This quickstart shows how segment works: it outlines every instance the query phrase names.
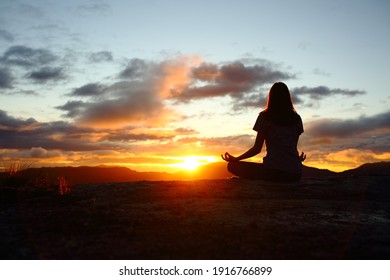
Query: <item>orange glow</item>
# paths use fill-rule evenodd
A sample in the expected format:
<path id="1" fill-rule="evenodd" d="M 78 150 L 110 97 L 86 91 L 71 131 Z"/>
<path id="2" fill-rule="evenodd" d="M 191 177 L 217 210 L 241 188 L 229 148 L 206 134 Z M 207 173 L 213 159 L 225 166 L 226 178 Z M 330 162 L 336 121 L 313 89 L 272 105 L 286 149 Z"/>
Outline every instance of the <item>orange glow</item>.
<path id="1" fill-rule="evenodd" d="M 181 162 L 180 163 L 172 164 L 171 166 L 186 170 L 192 171 L 196 169 L 200 166 L 206 164 L 214 162 L 216 162 L 216 158 L 213 156 L 185 156 L 187 157 L 183 157 Z"/>
<path id="2" fill-rule="evenodd" d="M 390 152 L 380 153 L 377 154 L 369 150 L 347 149 L 339 151 L 330 153 L 324 153 L 319 150 L 315 150 L 307 153 L 307 159 L 303 164 L 313 167 L 323 169 L 328 169 L 337 172 L 341 172 L 347 170 L 356 168 L 366 163 L 371 163 L 383 161 L 390 161 Z"/>
<path id="3" fill-rule="evenodd" d="M 191 72 L 191 66 L 195 65 L 199 65 L 201 61 L 201 58 L 197 56 L 187 57 L 183 56 L 175 61 L 168 63 L 164 63 L 163 67 L 166 74 L 164 78 L 157 84 L 157 90 L 161 98 L 165 98 L 169 97 L 176 92 L 180 92 L 191 83 L 190 70 Z"/>

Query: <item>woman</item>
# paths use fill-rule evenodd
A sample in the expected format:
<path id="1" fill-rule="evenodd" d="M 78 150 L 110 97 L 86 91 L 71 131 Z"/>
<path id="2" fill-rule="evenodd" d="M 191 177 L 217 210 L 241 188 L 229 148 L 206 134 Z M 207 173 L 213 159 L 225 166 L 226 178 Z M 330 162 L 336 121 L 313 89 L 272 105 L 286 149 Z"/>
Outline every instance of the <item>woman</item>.
<path id="1" fill-rule="evenodd" d="M 270 90 L 266 107 L 259 115 L 253 128 L 257 133 L 257 135 L 254 146 L 238 157 L 233 156 L 227 152 L 223 155 L 221 155 L 224 160 L 228 162 L 228 171 L 241 178 L 279 181 L 296 181 L 300 180 L 302 171 L 302 162 L 307 157 L 303 152 L 299 156 L 297 145 L 300 134 L 304 132 L 301 118 L 296 112 L 293 106 L 291 95 L 288 88 L 284 83 L 278 82 L 273 85 Z M 241 160 L 252 157 L 260 153 L 264 142 L 266 143 L 267 154 L 263 159 L 263 163 L 243 162 Z"/>

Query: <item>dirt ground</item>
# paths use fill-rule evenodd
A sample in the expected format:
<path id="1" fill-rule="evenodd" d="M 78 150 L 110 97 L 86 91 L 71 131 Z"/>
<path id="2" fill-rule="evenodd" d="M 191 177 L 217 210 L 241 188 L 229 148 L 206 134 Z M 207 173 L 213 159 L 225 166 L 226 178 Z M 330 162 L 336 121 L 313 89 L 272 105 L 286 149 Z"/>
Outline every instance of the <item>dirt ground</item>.
<path id="1" fill-rule="evenodd" d="M 87 185 L 75 185 L 69 195 L 61 196 L 53 192 L 34 189 L 17 190 L 4 188 L 0 190 L 0 259 L 222 259 L 390 259 L 390 176 L 367 176 L 363 177 L 337 177 L 318 180 L 307 179 L 295 184 L 268 183 L 258 181 L 230 180 L 177 181 L 155 182 L 143 181 L 139 182 Z"/>

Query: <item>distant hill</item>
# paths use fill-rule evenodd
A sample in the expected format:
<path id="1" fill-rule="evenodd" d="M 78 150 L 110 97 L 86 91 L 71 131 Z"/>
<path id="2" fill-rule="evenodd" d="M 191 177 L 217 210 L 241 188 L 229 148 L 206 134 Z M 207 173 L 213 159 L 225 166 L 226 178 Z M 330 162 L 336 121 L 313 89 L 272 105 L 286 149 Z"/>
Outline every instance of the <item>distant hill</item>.
<path id="1" fill-rule="evenodd" d="M 174 173 L 158 172 L 140 172 L 124 167 L 109 167 L 105 166 L 89 167 L 52 167 L 32 168 L 28 169 L 29 174 L 45 174 L 49 179 L 54 180 L 58 177 L 64 176 L 69 180 L 71 184 L 102 183 L 114 182 L 149 181 L 164 181 L 183 180 L 206 179 L 224 179 L 234 176 L 227 171 L 225 162 L 217 162 L 198 167 L 195 171 L 183 171 Z M 390 162 L 367 163 L 357 168 L 338 173 L 328 170 L 305 166 L 303 168 L 303 178 L 321 178 L 333 176 L 358 176 L 373 175 L 377 176 L 386 175 L 390 175 Z"/>
<path id="2" fill-rule="evenodd" d="M 340 173 L 340 174 L 344 175 L 363 176 L 383 176 L 390 175 L 390 162 L 379 162 L 375 163 L 368 163 L 364 164 L 357 168 L 345 171 Z"/>
<path id="3" fill-rule="evenodd" d="M 170 180 L 174 180 L 174 175 L 169 173 L 161 172 L 138 172 L 125 167 L 109 167 L 105 166 L 91 167 L 83 166 L 81 167 L 53 167 L 33 168 L 29 169 L 38 174 L 45 174 L 52 180 L 58 177 L 65 177 L 73 184 L 97 183 L 118 182 L 125 182 L 146 180 L 151 181 Z"/>
<path id="4" fill-rule="evenodd" d="M 302 172 L 302 177 L 305 178 L 319 178 L 333 176 L 337 174 L 339 174 L 338 173 L 331 171 L 327 169 L 320 169 L 312 167 L 306 166 L 304 164 Z"/>

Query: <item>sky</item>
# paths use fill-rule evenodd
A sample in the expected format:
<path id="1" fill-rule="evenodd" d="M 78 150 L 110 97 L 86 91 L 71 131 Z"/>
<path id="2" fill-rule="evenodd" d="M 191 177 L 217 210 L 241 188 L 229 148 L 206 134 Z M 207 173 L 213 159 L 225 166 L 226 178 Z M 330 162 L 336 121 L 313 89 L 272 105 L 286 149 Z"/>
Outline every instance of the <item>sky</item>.
<path id="1" fill-rule="evenodd" d="M 390 161 L 390 54 L 390 2 L 386 0 L 305 1 L 219 0 L 174 1 L 170 0 L 71 0 L 65 1 L 43 0 L 30 1 L 16 0 L 0 0 L 0 163 L 4 166 L 13 162 L 25 162 L 40 166 L 73 166 L 120 165 L 139 171 L 157 171 L 172 172 L 202 164 L 221 160 L 220 155 L 227 151 L 237 156 L 253 146 L 256 133 L 252 129 L 259 112 L 264 109 L 268 92 L 273 83 L 281 81 L 288 85 L 297 111 L 302 117 L 305 131 L 300 138 L 298 150 L 307 153 L 306 165 L 338 171 L 354 168 L 366 162 Z M 265 154 L 264 148 L 262 153 L 251 160 L 261 162 Z"/>

